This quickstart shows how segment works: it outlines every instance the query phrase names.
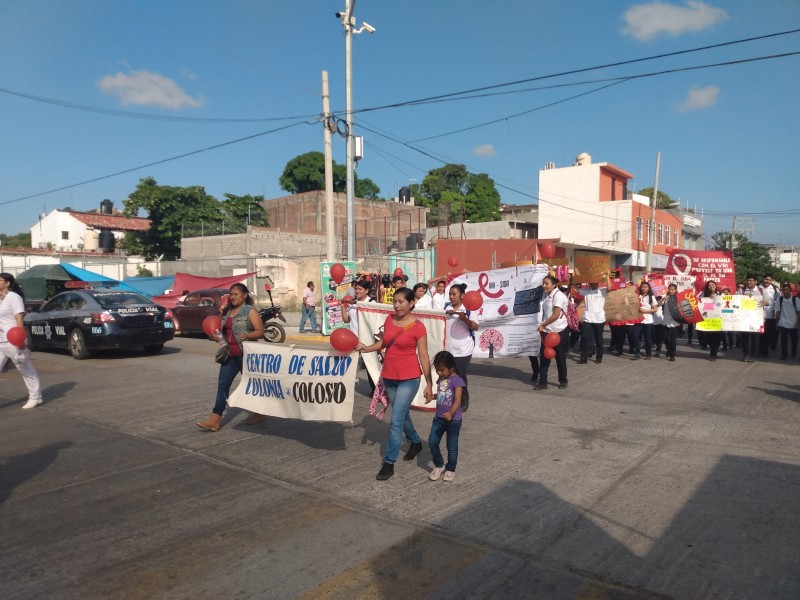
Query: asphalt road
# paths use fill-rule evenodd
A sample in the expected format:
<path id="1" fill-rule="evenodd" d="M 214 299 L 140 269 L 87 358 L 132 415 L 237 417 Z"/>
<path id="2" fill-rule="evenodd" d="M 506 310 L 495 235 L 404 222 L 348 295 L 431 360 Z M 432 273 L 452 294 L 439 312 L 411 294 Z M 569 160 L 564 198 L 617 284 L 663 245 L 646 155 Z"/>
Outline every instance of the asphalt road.
<path id="1" fill-rule="evenodd" d="M 3 599 L 204 598 L 544 598 L 548 599 L 713 598 L 797 600 L 800 589 L 800 364 L 776 361 L 746 363 L 724 357 L 712 364 L 680 341 L 676 363 L 608 357 L 602 365 L 569 363 L 570 385 L 565 391 L 532 392 L 527 358 L 475 360 L 470 370 L 471 402 L 462 432 L 457 477 L 453 483 L 429 482 L 430 454 L 426 448 L 411 464 L 399 461 L 393 479 L 376 482 L 389 425 L 368 415 L 368 398 L 358 398 L 352 424 L 310 423 L 272 418 L 257 428 L 244 425 L 245 413 L 229 410 L 219 433 L 202 432 L 193 423 L 211 412 L 217 372 L 210 341 L 176 338 L 160 356 L 106 353 L 82 362 L 56 352 L 33 353 L 43 384 L 45 404 L 24 412 L 25 388 L 14 367 L 0 375 L 0 595 Z M 318 336 L 300 336 L 291 328 L 288 343 L 325 344 Z M 417 430 L 427 439 L 430 414 L 414 413 Z"/>

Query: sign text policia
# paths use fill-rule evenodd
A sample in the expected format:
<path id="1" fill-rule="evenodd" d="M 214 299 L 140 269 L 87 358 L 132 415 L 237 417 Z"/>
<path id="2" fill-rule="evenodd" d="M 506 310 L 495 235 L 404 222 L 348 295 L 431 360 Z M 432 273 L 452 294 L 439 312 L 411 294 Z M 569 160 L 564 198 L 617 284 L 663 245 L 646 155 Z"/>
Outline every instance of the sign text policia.
<path id="1" fill-rule="evenodd" d="M 356 369 L 352 356 L 331 350 L 325 351 L 284 347 L 270 347 L 270 352 L 260 352 L 265 346 L 256 342 L 245 342 L 244 347 L 245 353 L 241 383 L 228 399 L 230 405 L 266 415 L 307 420 L 328 421 L 348 421 L 352 420 L 353 400 Z"/>

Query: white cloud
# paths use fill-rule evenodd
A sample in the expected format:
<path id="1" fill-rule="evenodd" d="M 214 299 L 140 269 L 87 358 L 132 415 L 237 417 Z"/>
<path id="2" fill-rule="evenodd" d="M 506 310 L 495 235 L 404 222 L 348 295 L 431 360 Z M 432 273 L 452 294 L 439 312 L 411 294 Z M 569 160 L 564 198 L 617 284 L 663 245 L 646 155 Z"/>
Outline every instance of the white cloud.
<path id="1" fill-rule="evenodd" d="M 477 156 L 490 158 L 494 156 L 496 152 L 495 147 L 491 144 L 485 144 L 473 148 L 472 152 Z"/>
<path id="2" fill-rule="evenodd" d="M 688 112 L 708 108 L 715 105 L 720 91 L 719 87 L 712 85 L 704 87 L 693 86 L 689 91 L 686 99 L 676 105 L 675 110 L 678 112 Z"/>
<path id="3" fill-rule="evenodd" d="M 201 97 L 195 99 L 182 90 L 173 80 L 153 72 L 147 71 L 131 71 L 127 73 L 118 73 L 104 77 L 97 82 L 98 89 L 107 94 L 115 95 L 123 105 L 152 106 L 163 108 L 177 109 L 185 107 L 196 108 L 205 105 L 205 99 Z"/>
<path id="4" fill-rule="evenodd" d="M 640 41 L 647 41 L 661 34 L 677 36 L 687 32 L 698 32 L 710 27 L 728 18 L 728 13 L 723 9 L 711 6 L 699 0 L 687 0 L 684 6 L 658 1 L 633 6 L 624 13 L 623 17 L 627 25 L 623 33 L 631 36 Z"/>
<path id="5" fill-rule="evenodd" d="M 193 72 L 187 68 L 185 68 L 185 67 L 181 69 L 181 74 L 182 74 L 184 78 L 188 79 L 191 81 L 197 81 L 198 79 L 197 75 Z"/>

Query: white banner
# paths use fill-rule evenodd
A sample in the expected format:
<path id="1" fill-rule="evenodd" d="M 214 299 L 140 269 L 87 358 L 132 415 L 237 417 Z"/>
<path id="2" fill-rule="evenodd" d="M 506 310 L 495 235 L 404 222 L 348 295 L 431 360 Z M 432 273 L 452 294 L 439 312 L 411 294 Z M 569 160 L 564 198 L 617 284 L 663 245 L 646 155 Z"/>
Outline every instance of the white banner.
<path id="1" fill-rule="evenodd" d="M 471 312 L 470 318 L 479 324 L 479 329 L 475 333 L 474 357 L 492 358 L 502 356 L 539 355 L 540 336 L 537 331 L 541 318 L 542 281 L 549 269 L 545 264 L 531 264 L 483 272 L 467 273 L 454 279 L 450 285 L 466 283 L 468 291 L 479 291 L 485 300 L 479 310 Z"/>
<path id="2" fill-rule="evenodd" d="M 375 343 L 377 335 L 382 334 L 382 328 L 387 317 L 394 314 L 394 309 L 392 305 L 364 302 L 358 302 L 359 339 L 362 343 L 370 345 Z M 445 328 L 445 315 L 444 311 L 421 309 L 414 309 L 413 316 L 425 326 L 427 333 L 427 342 L 429 357 L 431 361 L 439 351 L 444 350 Z M 377 383 L 382 367 L 382 357 L 378 351 L 361 354 L 365 365 L 373 381 Z M 423 395 L 424 387 L 424 377 L 421 377 L 417 395 L 411 405 L 415 408 L 430 411 L 435 410 L 435 404 L 425 404 Z M 432 380 L 435 384 L 437 376 L 432 372 Z"/>
<path id="3" fill-rule="evenodd" d="M 344 354 L 332 349 L 323 351 L 297 348 L 293 345 L 266 344 L 255 342 L 244 342 L 245 352 L 241 382 L 228 399 L 228 405 L 266 415 L 312 421 L 329 421 L 352 422 L 354 389 L 358 359 L 358 354 Z"/>
<path id="4" fill-rule="evenodd" d="M 663 280 L 665 285 L 676 284 L 678 292 L 686 290 L 695 290 L 695 285 L 696 277 L 692 275 L 663 275 Z"/>

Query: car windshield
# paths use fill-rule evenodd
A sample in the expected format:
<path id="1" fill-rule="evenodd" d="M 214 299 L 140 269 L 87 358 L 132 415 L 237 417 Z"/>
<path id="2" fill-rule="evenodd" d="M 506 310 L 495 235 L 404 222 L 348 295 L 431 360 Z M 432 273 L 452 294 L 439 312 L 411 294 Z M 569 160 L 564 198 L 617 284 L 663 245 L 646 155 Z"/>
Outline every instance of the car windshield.
<path id="1" fill-rule="evenodd" d="M 110 308 L 118 306 L 146 304 L 151 304 L 151 301 L 142 295 L 130 292 L 114 292 L 102 293 L 93 294 L 94 299 L 104 308 Z"/>

